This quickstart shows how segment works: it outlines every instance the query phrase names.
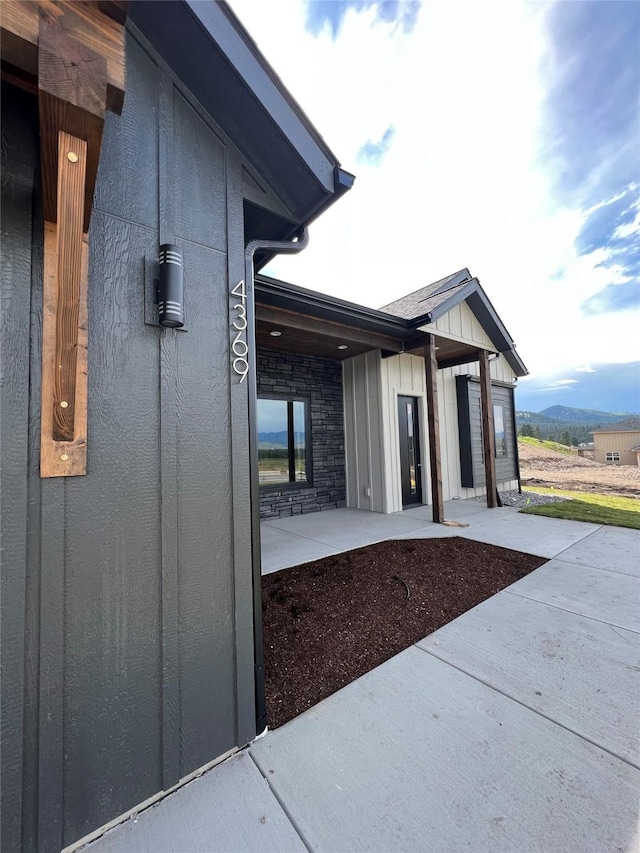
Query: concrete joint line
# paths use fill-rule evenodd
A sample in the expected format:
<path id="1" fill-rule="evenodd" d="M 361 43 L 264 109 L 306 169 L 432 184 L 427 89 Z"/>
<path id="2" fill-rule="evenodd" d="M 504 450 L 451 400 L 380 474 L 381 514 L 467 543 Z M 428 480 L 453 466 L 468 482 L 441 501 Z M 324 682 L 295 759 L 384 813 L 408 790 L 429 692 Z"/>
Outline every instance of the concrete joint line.
<path id="1" fill-rule="evenodd" d="M 299 837 L 302 843 L 310 853 L 315 853 L 315 850 L 306 837 L 304 832 L 299 826 L 296 820 L 285 803 L 271 783 L 269 776 L 262 768 L 259 761 L 253 755 L 251 749 L 249 749 L 249 756 L 260 773 L 265 780 L 272 794 L 282 809 L 294 830 Z"/>
<path id="2" fill-rule="evenodd" d="M 459 667 L 430 650 L 425 649 L 415 644 L 414 647 L 425 653 L 430 655 L 496 692 L 519 705 L 545 719 L 551 723 L 567 731 L 620 761 L 640 771 L 640 766 L 600 744 L 592 740 L 581 733 L 548 716 L 542 712 L 528 705 L 524 702 L 470 672 Z"/>
<path id="3" fill-rule="evenodd" d="M 563 549 L 551 558 L 548 559 L 560 559 L 560 555 L 569 550 L 570 548 L 579 543 L 581 544 L 596 533 L 597 533 L 605 527 L 605 525 L 599 525 L 595 530 L 588 533 L 575 542 Z"/>
<path id="4" fill-rule="evenodd" d="M 640 632 L 632 628 L 605 620 L 590 616 L 550 602 L 542 601 L 512 590 L 506 589 L 504 592 L 537 604 L 554 608 L 564 612 L 570 613 L 579 617 L 607 625 L 612 628 L 617 628 L 631 632 L 635 634 L 640 634 Z"/>
<path id="5" fill-rule="evenodd" d="M 335 549 L 336 546 L 324 541 L 316 539 L 293 532 L 294 531 L 284 530 L 283 528 L 272 525 L 272 529 L 281 531 L 285 534 L 297 537 L 306 541 L 312 542 L 323 545 L 327 547 Z"/>

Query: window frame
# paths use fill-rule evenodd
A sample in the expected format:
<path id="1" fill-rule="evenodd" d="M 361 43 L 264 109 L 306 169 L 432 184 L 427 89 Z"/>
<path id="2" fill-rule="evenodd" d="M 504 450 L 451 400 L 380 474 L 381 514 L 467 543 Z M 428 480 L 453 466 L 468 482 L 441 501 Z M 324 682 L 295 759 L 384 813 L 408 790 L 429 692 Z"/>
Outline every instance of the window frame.
<path id="1" fill-rule="evenodd" d="M 492 403 L 494 435 L 494 450 L 496 459 L 509 458 L 507 443 L 507 439 L 505 423 L 505 406 L 501 403 Z M 501 413 L 503 442 L 503 452 L 498 452 L 498 435 L 496 429 L 496 409 L 500 409 Z"/>
<path id="2" fill-rule="evenodd" d="M 620 451 L 605 451 L 605 462 L 609 463 L 620 462 Z"/>
<path id="3" fill-rule="evenodd" d="M 313 487 L 311 424 L 311 397 L 304 394 L 288 394 L 271 392 L 257 394 L 258 404 L 256 414 L 256 438 L 260 433 L 259 414 L 259 400 L 273 400 L 287 403 L 287 433 L 289 478 L 294 477 L 287 482 L 275 483 L 259 483 L 259 491 L 279 491 Z M 302 480 L 295 480 L 294 410 L 292 405 L 297 402 L 304 404 L 305 452 L 305 462 L 306 478 Z M 260 452 L 258 448 L 258 465 Z"/>

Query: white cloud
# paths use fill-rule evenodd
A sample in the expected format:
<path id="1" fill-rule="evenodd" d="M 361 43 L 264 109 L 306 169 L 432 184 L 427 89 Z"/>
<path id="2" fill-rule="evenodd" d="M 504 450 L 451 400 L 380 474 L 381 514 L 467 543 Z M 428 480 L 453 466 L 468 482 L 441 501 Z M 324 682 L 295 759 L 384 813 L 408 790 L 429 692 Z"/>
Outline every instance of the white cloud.
<path id="1" fill-rule="evenodd" d="M 596 373 L 596 372 L 592 367 L 588 365 L 573 368 L 576 372 L 591 373 Z"/>
<path id="2" fill-rule="evenodd" d="M 606 250 L 579 258 L 573 244 L 589 212 L 556 207 L 540 152 L 544 134 L 541 113 L 543 92 L 539 68 L 545 55 L 544 6 L 520 0 L 492 0 L 489 4 L 466 0 L 425 0 L 414 32 L 405 35 L 391 25 L 373 24 L 375 11 L 349 11 L 335 43 L 326 31 L 316 39 L 304 31 L 304 6 L 296 0 L 279 0 L 277 6 L 255 0 L 232 0 L 232 6 L 344 166 L 357 174 L 354 188 L 311 227 L 310 247 L 298 256 L 277 258 L 266 273 L 375 308 L 466 265 L 478 276 L 532 373 L 543 375 L 592 360 L 594 341 L 599 341 L 599 358 L 619 363 L 637 358 L 637 311 L 584 317 L 579 305 L 612 282 L 612 272 L 597 264 L 607 259 Z M 392 124 L 395 135 L 381 166 L 356 165 L 356 154 L 368 139 L 379 139 Z"/>

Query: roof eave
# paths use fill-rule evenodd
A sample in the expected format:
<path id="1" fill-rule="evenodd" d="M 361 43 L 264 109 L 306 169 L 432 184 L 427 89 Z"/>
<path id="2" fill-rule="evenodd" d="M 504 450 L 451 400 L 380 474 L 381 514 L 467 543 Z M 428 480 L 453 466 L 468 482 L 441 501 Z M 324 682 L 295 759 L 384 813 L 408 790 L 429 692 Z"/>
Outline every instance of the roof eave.
<path id="1" fill-rule="evenodd" d="M 212 117 L 237 148 L 282 200 L 293 224 L 293 231 L 309 222 L 336 201 L 353 184 L 353 177 L 342 169 L 338 160 L 275 72 L 225 1 L 200 3 L 195 0 L 167 3 L 150 0 L 132 0 L 130 18 Z"/>
<path id="2" fill-rule="evenodd" d="M 402 340 L 410 338 L 413 333 L 413 326 L 403 319 L 341 299 L 323 294 L 264 275 L 256 275 L 255 280 L 256 302 L 271 305 L 337 322 L 387 334 Z"/>

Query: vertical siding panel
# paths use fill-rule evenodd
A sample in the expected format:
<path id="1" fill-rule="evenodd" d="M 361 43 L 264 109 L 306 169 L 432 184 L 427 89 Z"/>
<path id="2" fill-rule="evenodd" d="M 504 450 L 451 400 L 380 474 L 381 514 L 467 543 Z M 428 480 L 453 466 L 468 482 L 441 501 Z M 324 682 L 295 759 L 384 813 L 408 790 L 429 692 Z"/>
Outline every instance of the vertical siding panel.
<path id="1" fill-rule="evenodd" d="M 449 314 L 447 313 L 438 319 L 437 324 L 437 328 L 444 332 L 449 333 L 450 331 L 450 327 Z"/>
<path id="2" fill-rule="evenodd" d="M 27 535 L 27 477 L 29 394 L 29 339 L 33 182 L 33 165 L 15 163 L 9 159 L 4 133 L 8 134 L 11 145 L 19 149 L 25 142 L 19 127 L 6 128 L 3 121 L 2 195 L 1 240 L 2 274 L 1 296 L 2 322 L 0 338 L 2 371 L 1 402 L 3 439 L 0 446 L 2 521 L 2 602 L 0 623 L 2 631 L 2 685 L 1 708 L 2 730 L 2 786 L 3 796 L 2 849 L 21 849 L 22 800 L 23 728 L 25 688 L 25 619 Z"/>
<path id="3" fill-rule="evenodd" d="M 443 500 L 449 500 L 451 492 L 449 481 L 449 467 L 448 463 L 449 443 L 448 427 L 446 419 L 446 399 L 445 378 L 442 370 L 439 370 L 437 376 L 438 406 L 438 415 L 441 426 L 440 435 L 443 490 Z"/>
<path id="4" fill-rule="evenodd" d="M 155 256 L 158 236 L 147 229 L 94 211 L 90 236 L 89 311 L 89 447 L 87 476 L 66 480 L 65 675 L 65 845 L 71 842 L 161 790 L 161 603 L 159 401 L 158 329 L 142 324 L 144 288 L 143 258 Z"/>
<path id="5" fill-rule="evenodd" d="M 163 787 L 167 789 L 178 782 L 180 777 L 180 699 L 178 558 L 177 433 L 177 411 L 176 380 L 177 360 L 176 335 L 162 330 L 159 334 L 160 410 L 161 518 L 161 610 L 162 724 L 162 769 Z M 175 238 L 175 211 L 173 182 L 167 177 L 173 174 L 173 85 L 166 75 L 160 77 L 159 98 L 158 182 L 159 186 L 159 244 L 173 243 Z"/>
<path id="6" fill-rule="evenodd" d="M 25 616 L 25 703 L 24 727 L 22 843 L 25 851 L 35 851 L 38 845 L 39 745 L 40 641 L 42 540 L 42 493 L 40 473 L 40 398 L 42 363 L 42 347 L 43 239 L 43 223 L 41 206 L 38 202 L 34 219 L 34 232 L 31 277 L 31 318 L 29 384 L 28 500 L 27 517 L 27 566 Z"/>
<path id="7" fill-rule="evenodd" d="M 472 314 L 465 301 L 461 306 L 461 322 L 462 330 L 461 335 L 468 340 L 472 340 L 473 331 Z"/>
<path id="8" fill-rule="evenodd" d="M 158 70 L 155 62 L 130 33 L 126 35 L 127 87 L 121 116 L 107 111 L 101 147 L 99 169 L 94 201 L 94 208 L 155 230 L 158 229 L 159 214 L 158 191 Z"/>
<path id="9" fill-rule="evenodd" d="M 253 624 L 254 618 L 253 595 L 253 560 L 259 560 L 259 554 L 254 555 L 248 531 L 252 524 L 250 463 L 247 448 L 249 440 L 249 382 L 240 383 L 239 377 L 233 380 L 230 387 L 231 449 L 233 540 L 234 625 L 236 679 L 235 691 L 237 712 L 236 741 L 239 746 L 249 743 L 256 733 Z M 228 236 L 227 280 L 230 291 L 244 276 L 244 233 L 242 189 L 243 179 L 242 165 L 238 156 L 226 150 Z"/>
<path id="10" fill-rule="evenodd" d="M 377 349 L 367 354 L 369 411 L 370 435 L 370 458 L 369 462 L 371 474 L 371 509 L 378 512 L 382 512 L 383 504 L 382 442 L 382 430 L 380 414 L 380 353 Z"/>
<path id="11" fill-rule="evenodd" d="M 205 247 L 183 243 L 185 274 L 189 275 L 189 333 L 178 333 L 177 403 L 178 421 L 178 528 L 180 635 L 181 775 L 186 775 L 226 751 L 235 744 L 233 624 L 231 513 L 232 499 L 230 446 L 228 309 L 226 283 L 226 256 Z"/>
<path id="12" fill-rule="evenodd" d="M 174 88 L 173 140 L 174 150 L 173 170 L 165 179 L 173 185 L 177 242 L 184 248 L 185 300 L 189 332 L 176 335 L 177 358 L 176 383 L 178 496 L 178 554 L 180 697 L 180 776 L 187 775 L 234 746 L 236 726 L 234 637 L 231 451 L 228 283 L 227 278 L 227 225 L 225 151 L 220 139 L 183 96 Z"/>
<path id="13" fill-rule="evenodd" d="M 65 580 L 64 553 L 64 522 L 65 510 L 64 481 L 56 477 L 42 482 L 41 614 L 40 635 L 40 673 L 39 722 L 38 835 L 40 851 L 57 851 L 64 846 L 63 833 L 63 808 L 64 776 L 63 759 L 64 753 L 65 669 L 64 602 Z"/>
<path id="14" fill-rule="evenodd" d="M 394 465 L 392 419 L 391 421 L 392 409 L 390 395 L 390 372 L 393 368 L 393 358 L 381 359 L 380 371 L 382 422 L 382 455 L 384 467 L 384 484 L 383 511 L 387 513 L 392 512 L 394 505 L 392 495 L 394 479 Z"/>
<path id="15" fill-rule="evenodd" d="M 387 449 L 389 454 L 391 475 L 387 487 L 387 494 L 388 512 L 396 512 L 402 509 L 399 491 L 400 478 L 398 432 L 398 417 L 396 389 L 401 386 L 401 366 L 402 356 L 395 356 L 387 359 L 387 406 L 389 427 Z"/>
<path id="16" fill-rule="evenodd" d="M 462 329 L 461 310 L 462 306 L 460 303 L 452 307 L 449 313 L 449 321 L 450 325 L 449 327 L 450 333 L 460 337 L 462 334 Z"/>

